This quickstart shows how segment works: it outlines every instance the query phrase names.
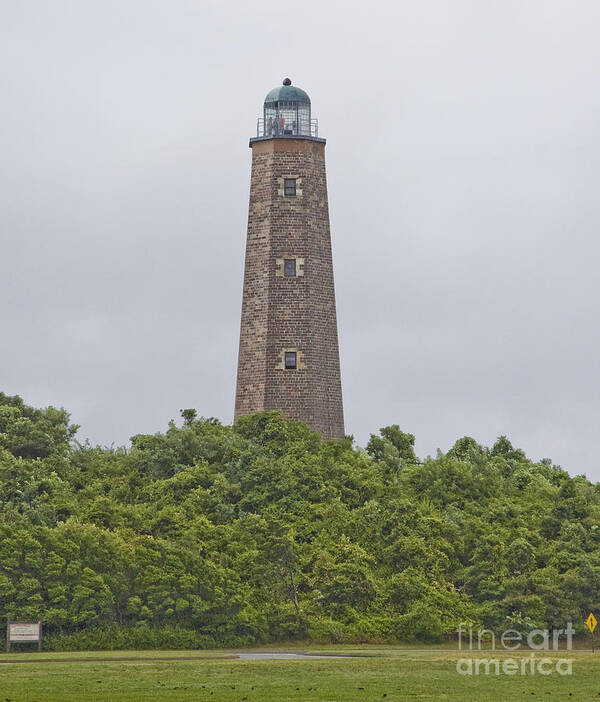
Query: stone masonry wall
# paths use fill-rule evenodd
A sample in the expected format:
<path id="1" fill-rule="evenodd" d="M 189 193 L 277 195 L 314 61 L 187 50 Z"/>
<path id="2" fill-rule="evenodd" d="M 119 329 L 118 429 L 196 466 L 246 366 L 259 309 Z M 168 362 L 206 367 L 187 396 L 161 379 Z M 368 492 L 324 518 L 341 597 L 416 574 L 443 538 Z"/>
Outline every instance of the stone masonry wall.
<path id="1" fill-rule="evenodd" d="M 343 438 L 344 427 L 334 287 L 327 194 L 324 142 L 306 139 L 275 139 L 252 142 L 252 169 L 236 403 L 235 416 L 265 409 L 281 409 L 287 417 L 302 419 L 325 438 Z M 297 258 L 301 275 L 290 277 L 282 276 L 282 261 L 286 258 Z M 283 179 L 297 178 L 297 197 L 286 197 L 283 193 Z M 282 360 L 286 351 L 296 351 L 299 361 L 297 369 L 285 369 Z"/>

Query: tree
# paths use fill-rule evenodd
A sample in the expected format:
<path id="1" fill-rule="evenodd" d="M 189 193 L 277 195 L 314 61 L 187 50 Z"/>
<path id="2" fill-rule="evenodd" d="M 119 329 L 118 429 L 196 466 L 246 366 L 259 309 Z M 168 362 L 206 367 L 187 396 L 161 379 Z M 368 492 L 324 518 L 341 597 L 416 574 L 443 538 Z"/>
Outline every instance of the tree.
<path id="1" fill-rule="evenodd" d="M 403 464 L 417 464 L 419 461 L 415 454 L 414 449 L 415 438 L 414 435 L 401 431 L 398 425 L 380 428 L 380 437 L 372 434 L 366 447 L 367 453 L 376 460 L 385 464 L 392 473 L 398 472 Z"/>

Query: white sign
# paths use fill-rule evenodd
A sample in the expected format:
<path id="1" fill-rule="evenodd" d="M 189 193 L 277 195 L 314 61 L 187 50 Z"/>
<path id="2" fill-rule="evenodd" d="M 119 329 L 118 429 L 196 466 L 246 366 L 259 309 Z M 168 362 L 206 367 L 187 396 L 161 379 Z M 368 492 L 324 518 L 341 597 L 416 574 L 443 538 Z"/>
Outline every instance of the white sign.
<path id="1" fill-rule="evenodd" d="M 40 640 L 41 628 L 39 623 L 9 622 L 8 640 L 11 642 L 36 642 Z"/>

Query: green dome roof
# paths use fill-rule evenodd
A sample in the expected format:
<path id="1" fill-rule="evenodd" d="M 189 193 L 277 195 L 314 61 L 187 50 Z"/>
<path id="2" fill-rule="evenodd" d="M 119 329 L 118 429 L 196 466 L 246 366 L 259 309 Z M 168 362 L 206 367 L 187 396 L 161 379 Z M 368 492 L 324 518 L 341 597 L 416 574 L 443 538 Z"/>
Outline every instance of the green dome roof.
<path id="1" fill-rule="evenodd" d="M 310 99 L 307 93 L 303 90 L 297 87 L 291 85 L 291 80 L 287 78 L 283 81 L 283 85 L 272 89 L 267 95 L 264 102 L 267 103 L 281 101 L 292 101 L 310 104 Z"/>

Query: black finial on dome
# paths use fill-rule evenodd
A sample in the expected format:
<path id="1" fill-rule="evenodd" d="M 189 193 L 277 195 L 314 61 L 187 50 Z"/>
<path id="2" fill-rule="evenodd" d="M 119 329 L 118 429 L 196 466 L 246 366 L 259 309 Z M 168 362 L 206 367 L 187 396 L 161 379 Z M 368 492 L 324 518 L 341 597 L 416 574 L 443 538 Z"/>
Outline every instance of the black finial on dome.
<path id="1" fill-rule="evenodd" d="M 291 80 L 289 78 L 285 78 L 283 81 L 283 85 L 286 86 L 292 85 L 290 84 L 292 83 Z"/>

